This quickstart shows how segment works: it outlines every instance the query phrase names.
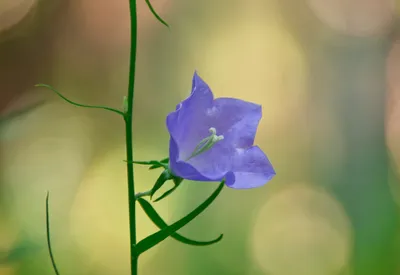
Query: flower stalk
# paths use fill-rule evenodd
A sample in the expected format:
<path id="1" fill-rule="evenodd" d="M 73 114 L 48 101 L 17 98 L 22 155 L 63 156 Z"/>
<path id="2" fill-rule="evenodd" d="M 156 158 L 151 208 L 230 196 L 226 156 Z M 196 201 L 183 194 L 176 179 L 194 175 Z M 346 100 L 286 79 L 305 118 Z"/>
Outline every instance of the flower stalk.
<path id="1" fill-rule="evenodd" d="M 131 275 L 138 275 L 138 256 L 136 252 L 136 246 L 137 242 L 136 233 L 136 208 L 135 189 L 134 180 L 133 157 L 132 128 L 132 120 L 134 96 L 135 75 L 136 63 L 137 37 L 137 21 L 136 0 L 129 0 L 131 37 L 129 74 L 128 95 L 124 101 L 126 102 L 126 109 L 124 113 L 126 144 L 127 170 L 128 192 L 129 214 L 130 247 Z"/>

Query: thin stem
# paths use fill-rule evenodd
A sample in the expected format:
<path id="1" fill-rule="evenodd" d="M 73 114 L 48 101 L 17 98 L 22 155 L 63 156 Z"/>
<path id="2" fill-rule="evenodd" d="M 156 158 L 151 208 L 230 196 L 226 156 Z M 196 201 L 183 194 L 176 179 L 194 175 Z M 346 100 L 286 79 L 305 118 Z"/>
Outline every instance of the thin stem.
<path id="1" fill-rule="evenodd" d="M 158 162 L 156 161 L 131 161 L 130 163 L 134 164 L 147 165 L 151 165 L 158 164 Z M 130 161 L 124 160 L 124 162 L 128 162 Z"/>
<path id="2" fill-rule="evenodd" d="M 166 163 L 165 163 L 158 161 L 132 161 L 130 162 L 126 160 L 123 161 L 125 162 L 134 164 L 145 165 L 149 165 L 153 166 L 162 167 L 166 169 L 170 168 L 168 167 L 170 166 Z"/>
<path id="3" fill-rule="evenodd" d="M 169 26 L 157 13 L 152 6 L 151 2 L 149 1 L 151 0 L 145 0 L 150 10 L 157 20 L 167 27 L 169 28 Z"/>
<path id="4" fill-rule="evenodd" d="M 135 74 L 136 57 L 137 37 L 137 23 L 136 0 L 129 0 L 131 24 L 131 38 L 130 59 L 129 78 L 127 102 L 128 104 L 127 109 L 124 115 L 126 136 L 126 145 L 127 167 L 128 188 L 129 210 L 130 243 L 131 273 L 131 275 L 138 275 L 138 256 L 136 252 L 136 207 L 134 179 L 133 160 L 132 128 L 132 120 L 134 96 Z"/>
<path id="5" fill-rule="evenodd" d="M 78 107 L 93 108 L 98 109 L 102 109 L 116 113 L 120 115 L 124 115 L 124 113 L 122 111 L 112 108 L 105 106 L 101 106 L 91 105 L 81 104 L 68 99 L 59 92 L 53 87 L 49 85 L 45 84 L 38 84 L 34 86 L 37 87 L 44 87 L 49 89 L 55 93 L 64 100 L 69 103 Z"/>
<path id="6" fill-rule="evenodd" d="M 135 198 L 136 200 L 142 197 L 146 196 L 150 196 L 152 191 L 153 190 L 147 190 L 149 191 L 141 192 L 137 193 L 135 196 Z"/>
<path id="7" fill-rule="evenodd" d="M 57 268 L 52 251 L 51 245 L 50 234 L 50 230 L 49 211 L 49 192 L 47 192 L 46 199 L 46 225 L 47 239 L 48 249 L 50 256 L 51 262 L 56 275 L 60 275 L 60 274 Z"/>

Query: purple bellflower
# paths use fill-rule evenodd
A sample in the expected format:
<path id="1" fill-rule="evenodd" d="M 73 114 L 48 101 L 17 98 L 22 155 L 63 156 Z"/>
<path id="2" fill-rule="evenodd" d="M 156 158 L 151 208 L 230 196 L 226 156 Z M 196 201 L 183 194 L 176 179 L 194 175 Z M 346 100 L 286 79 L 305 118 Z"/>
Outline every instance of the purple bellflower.
<path id="1" fill-rule="evenodd" d="M 258 125 L 262 115 L 262 109 L 260 105 L 233 98 L 219 98 L 215 99 L 209 87 L 195 72 L 192 82 L 192 90 L 190 96 L 179 104 L 174 111 L 167 116 L 166 124 L 170 135 L 170 147 L 169 151 L 170 169 L 174 175 L 188 180 L 201 181 L 220 181 L 224 179 L 226 186 L 237 189 L 243 189 L 259 187 L 271 180 L 276 173 L 267 157 L 259 147 L 253 145 Z"/>

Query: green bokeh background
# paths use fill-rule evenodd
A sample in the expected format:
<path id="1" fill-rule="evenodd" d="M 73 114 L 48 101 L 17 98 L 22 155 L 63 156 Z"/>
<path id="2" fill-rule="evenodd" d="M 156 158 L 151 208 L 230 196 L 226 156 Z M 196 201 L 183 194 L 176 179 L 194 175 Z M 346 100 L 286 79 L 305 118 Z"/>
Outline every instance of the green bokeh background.
<path id="1" fill-rule="evenodd" d="M 197 219 L 180 232 L 186 236 L 205 241 L 224 233 L 223 241 L 211 247 L 190 247 L 169 239 L 140 258 L 140 274 L 221 275 L 400 275 L 400 235 L 399 218 L 400 186 L 397 178 L 400 156 L 400 108 L 397 103 L 399 90 L 400 49 L 397 40 L 397 13 L 388 1 L 363 1 L 215 0 L 153 0 L 154 7 L 170 25 L 169 31 L 153 18 L 144 1 L 138 0 L 139 36 L 133 136 L 136 160 L 161 159 L 168 155 L 168 134 L 165 127 L 165 116 L 188 94 L 194 69 L 208 83 L 217 97 L 235 97 L 263 104 L 263 116 L 255 142 L 267 153 L 277 172 L 273 181 L 260 189 L 238 191 L 226 188 L 214 204 Z M 50 190 L 53 248 L 61 274 L 129 274 L 128 220 L 123 121 L 113 113 L 70 106 L 45 89 L 32 88 L 35 83 L 48 83 L 76 102 L 120 108 L 127 89 L 129 52 L 129 22 L 128 1 L 67 0 L 59 1 L 39 0 L 21 1 L 1 0 L 0 8 L 0 275 L 53 274 L 46 247 L 44 206 L 46 190 Z M 169 222 L 179 219 L 208 196 L 217 185 L 213 183 L 186 182 L 168 199 L 156 204 L 157 210 Z M 137 191 L 150 189 L 158 175 L 157 171 L 148 172 L 145 167 L 135 167 Z M 157 230 L 138 208 L 138 238 L 143 238 Z"/>

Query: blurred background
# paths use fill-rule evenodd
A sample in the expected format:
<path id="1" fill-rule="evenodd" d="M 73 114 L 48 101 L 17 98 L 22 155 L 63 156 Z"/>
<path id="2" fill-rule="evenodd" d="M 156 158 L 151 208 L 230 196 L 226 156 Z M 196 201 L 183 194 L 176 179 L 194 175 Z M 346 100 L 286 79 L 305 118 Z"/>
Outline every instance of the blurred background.
<path id="1" fill-rule="evenodd" d="M 165 127 L 165 116 L 188 94 L 194 69 L 209 84 L 216 96 L 234 97 L 263 104 L 263 115 L 256 141 L 268 155 L 278 175 L 263 188 L 241 191 L 226 188 L 214 204 L 197 219 L 180 232 L 186 236 L 199 240 L 209 240 L 224 232 L 224 241 L 209 247 L 190 247 L 169 239 L 140 257 L 140 275 L 176 274 L 204 275 L 400 275 L 400 183 L 398 179 L 400 164 L 400 69 L 399 2 L 382 0 L 152 0 L 153 6 L 170 25 L 169 30 L 155 20 L 143 0 L 137 0 L 139 21 L 137 75 L 134 117 L 134 143 L 136 160 L 161 159 L 168 155 L 168 134 Z M 129 13 L 127 0 L 104 1 L 96 0 L 0 0 L 0 275 L 53 274 L 46 247 L 45 232 L 45 191 L 50 190 L 53 249 L 61 274 L 88 275 L 129 274 L 128 220 L 123 121 L 116 114 L 98 110 L 77 108 L 62 101 L 48 90 L 32 87 L 39 82 L 52 85 L 70 99 L 85 104 L 98 104 L 121 108 L 128 82 L 129 42 Z M 164 219 L 172 223 L 195 207 L 213 191 L 217 184 L 186 182 L 168 199 L 155 205 Z M 148 172 L 145 167 L 135 167 L 137 191 L 149 190 L 160 171 Z M 138 208 L 139 240 L 157 230 Z"/>

